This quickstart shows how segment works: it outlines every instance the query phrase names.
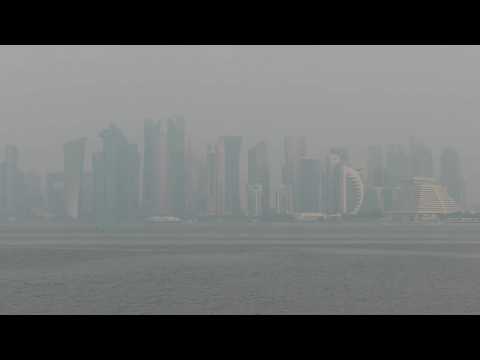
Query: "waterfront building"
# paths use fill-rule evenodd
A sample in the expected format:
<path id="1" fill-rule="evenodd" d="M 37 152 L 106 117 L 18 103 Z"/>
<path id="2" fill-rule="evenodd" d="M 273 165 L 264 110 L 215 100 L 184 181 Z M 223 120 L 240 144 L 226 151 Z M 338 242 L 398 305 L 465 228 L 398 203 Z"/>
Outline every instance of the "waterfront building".
<path id="1" fill-rule="evenodd" d="M 284 215 L 289 213 L 289 197 L 288 188 L 284 185 L 280 186 L 275 192 L 274 201 L 274 205 L 275 213 L 277 214 Z"/>
<path id="2" fill-rule="evenodd" d="M 410 174 L 410 168 L 408 155 L 406 151 L 404 146 L 399 144 L 391 144 L 387 146 L 385 168 L 385 187 L 390 188 L 398 187 L 401 182 L 409 178 Z"/>
<path id="3" fill-rule="evenodd" d="M 266 142 L 262 141 L 248 151 L 248 184 L 252 186 L 261 185 L 262 191 L 261 211 L 265 213 L 269 212 L 271 206 L 270 203 L 270 172 Z"/>
<path id="4" fill-rule="evenodd" d="M 64 187 L 65 193 L 64 197 L 65 201 L 65 211 L 67 216 L 72 219 L 79 219 L 81 193 L 84 169 L 84 161 L 86 142 L 86 138 L 82 138 L 64 144 L 63 150 L 64 154 Z"/>
<path id="5" fill-rule="evenodd" d="M 383 150 L 381 146 L 369 146 L 368 150 L 367 171 L 367 185 L 371 187 L 380 187 L 384 186 L 385 182 L 385 172 L 383 154 Z"/>
<path id="6" fill-rule="evenodd" d="M 282 173 L 283 184 L 287 187 L 289 200 L 288 201 L 289 213 L 294 213 L 299 206 L 300 188 L 298 184 L 299 168 L 301 159 L 307 156 L 307 144 L 305 136 L 286 136 L 284 139 L 284 154 L 285 158 Z"/>
<path id="7" fill-rule="evenodd" d="M 400 188 L 400 195 L 392 212 L 397 213 L 410 214 L 418 217 L 434 215 L 446 215 L 460 211 L 460 209 L 454 199 L 451 198 L 447 191 L 446 187 L 437 182 L 434 178 L 414 177 L 403 182 Z"/>
<path id="8" fill-rule="evenodd" d="M 322 179 L 321 162 L 317 159 L 304 158 L 300 160 L 298 181 L 299 187 L 299 200 L 297 210 L 300 213 L 318 213 L 322 211 L 321 197 Z"/>
<path id="9" fill-rule="evenodd" d="M 463 177 L 460 158 L 457 151 L 452 148 L 446 148 L 442 151 L 440 163 L 440 183 L 445 186 L 449 194 L 456 202 L 460 208 L 465 209 L 466 207 L 466 196 L 465 181 Z"/>
<path id="10" fill-rule="evenodd" d="M 97 224 L 107 226 L 134 220 L 138 214 L 139 196 L 139 182 L 140 160 L 137 144 L 129 144 L 127 140 L 119 128 L 113 125 L 99 133 L 102 140 L 102 151 L 94 154 L 92 163 L 94 176 L 94 207 Z"/>
<path id="11" fill-rule="evenodd" d="M 144 147 L 143 170 L 143 187 L 142 204 L 146 216 L 165 216 L 169 214 L 168 199 L 168 190 L 167 141 L 165 132 L 162 121 L 155 121 L 148 119 L 144 121 Z"/>
<path id="12" fill-rule="evenodd" d="M 263 201 L 263 188 L 261 184 L 256 184 L 254 185 L 248 185 L 247 193 L 248 195 L 248 215 L 251 217 L 259 217 L 264 214 Z"/>
<path id="13" fill-rule="evenodd" d="M 422 142 L 418 140 L 414 137 L 411 137 L 409 142 L 410 146 L 410 177 L 434 177 L 434 164 L 432 150 L 428 147 Z"/>
<path id="14" fill-rule="evenodd" d="M 242 137 L 238 136 L 223 136 L 221 139 L 221 148 L 223 148 L 223 154 L 224 166 L 219 168 L 224 170 L 224 173 L 220 175 L 223 191 L 223 214 L 230 216 L 237 216 L 242 214 L 240 195 L 240 160 L 242 141 Z"/>
<path id="15" fill-rule="evenodd" d="M 66 214 L 65 209 L 65 178 L 63 172 L 55 172 L 53 173 L 48 173 L 46 177 L 46 186 L 47 208 L 49 214 L 54 217 L 59 218 L 64 218 Z"/>
<path id="16" fill-rule="evenodd" d="M 167 151 L 168 155 L 167 159 L 168 199 L 169 209 L 170 215 L 180 218 L 184 218 L 186 215 L 186 157 L 186 124 L 184 119 L 180 117 L 176 117 L 168 120 L 167 129 Z"/>

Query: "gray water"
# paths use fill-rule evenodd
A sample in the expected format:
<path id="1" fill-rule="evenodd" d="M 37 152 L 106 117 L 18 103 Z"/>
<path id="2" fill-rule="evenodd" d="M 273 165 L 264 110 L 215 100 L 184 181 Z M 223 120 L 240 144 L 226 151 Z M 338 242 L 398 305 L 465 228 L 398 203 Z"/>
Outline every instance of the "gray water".
<path id="1" fill-rule="evenodd" d="M 53 227 L 45 226 L 23 227 L 0 227 L 0 314 L 439 314 L 480 314 L 480 225 L 359 225 L 194 225 L 160 224 L 156 226 L 123 228 L 109 234 L 100 234 L 87 227 Z"/>

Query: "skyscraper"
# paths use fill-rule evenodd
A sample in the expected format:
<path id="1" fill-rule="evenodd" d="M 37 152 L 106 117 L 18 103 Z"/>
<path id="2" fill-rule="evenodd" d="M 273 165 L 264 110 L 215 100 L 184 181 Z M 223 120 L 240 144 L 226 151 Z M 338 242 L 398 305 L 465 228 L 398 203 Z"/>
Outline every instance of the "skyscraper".
<path id="1" fill-rule="evenodd" d="M 83 220 L 88 221 L 93 220 L 94 213 L 93 210 L 94 190 L 93 175 L 90 171 L 86 173 L 84 173 L 82 181 L 82 187 L 80 192 L 81 196 L 80 201 L 80 211 L 79 218 Z"/>
<path id="2" fill-rule="evenodd" d="M 444 149 L 442 152 L 440 163 L 440 181 L 442 185 L 446 187 L 448 193 L 456 202 L 460 208 L 465 209 L 466 205 L 465 182 L 462 173 L 461 162 L 458 153 L 455 149 L 449 147 Z"/>
<path id="3" fill-rule="evenodd" d="M 267 149 L 267 145 L 263 140 L 248 151 L 248 182 L 249 186 L 260 185 L 262 189 L 261 212 L 265 214 L 265 213 L 269 212 L 271 206 L 270 201 L 270 172 Z"/>
<path id="4" fill-rule="evenodd" d="M 168 119 L 167 136 L 167 146 L 168 158 L 167 162 L 168 166 L 168 184 L 169 208 L 171 215 L 181 218 L 185 218 L 186 212 L 186 145 L 185 122 L 183 118 L 177 118 Z"/>
<path id="5" fill-rule="evenodd" d="M 240 192 L 240 158 L 242 141 L 242 137 L 238 136 L 223 136 L 221 139 L 221 143 L 223 148 L 224 172 L 221 176 L 224 180 L 223 195 L 224 204 L 223 209 L 224 215 L 241 215 L 242 211 L 241 207 Z"/>
<path id="6" fill-rule="evenodd" d="M 358 214 L 362 206 L 364 200 L 365 194 L 365 188 L 363 180 L 359 170 L 354 169 L 350 166 L 342 165 L 341 190 L 341 213 L 344 214 L 354 215 Z"/>
<path id="7" fill-rule="evenodd" d="M 298 176 L 300 159 L 307 156 L 307 145 L 305 136 L 295 137 L 297 136 L 286 136 L 284 139 L 285 160 L 282 171 L 283 184 L 285 184 L 288 190 L 289 196 L 289 212 L 295 212 L 299 205 L 299 195 Z"/>
<path id="8" fill-rule="evenodd" d="M 207 216 L 215 216 L 218 214 L 217 209 L 217 172 L 217 153 L 215 147 L 211 145 L 208 145 L 207 150 L 206 160 L 207 194 Z"/>
<path id="9" fill-rule="evenodd" d="M 137 215 L 139 198 L 139 179 L 140 163 L 137 145 L 129 143 L 119 128 L 113 125 L 99 133 L 102 140 L 102 151 L 93 155 L 95 217 L 98 225 L 107 226 L 131 220 Z"/>
<path id="10" fill-rule="evenodd" d="M 46 184 L 47 206 L 48 212 L 53 216 L 59 218 L 63 218 L 65 215 L 65 180 L 63 172 L 58 172 L 54 173 L 48 173 L 46 179 Z"/>
<path id="11" fill-rule="evenodd" d="M 367 178 L 368 186 L 373 187 L 383 187 L 384 183 L 385 171 L 384 166 L 383 151 L 381 146 L 370 146 L 368 149 L 368 155 L 367 170 L 368 174 Z"/>
<path id="12" fill-rule="evenodd" d="M 341 201 L 341 184 L 343 173 L 343 167 L 345 163 L 345 158 L 344 153 L 332 148 L 327 156 L 325 170 L 325 175 L 323 185 L 323 210 L 328 214 L 339 214 L 342 212 Z"/>
<path id="13" fill-rule="evenodd" d="M 434 166 L 433 155 L 431 149 L 426 146 L 423 142 L 419 141 L 414 137 L 410 137 L 410 177 L 434 177 Z"/>
<path id="14" fill-rule="evenodd" d="M 320 160 L 303 158 L 300 161 L 298 181 L 299 189 L 299 199 L 297 212 L 308 213 L 316 213 L 322 210 L 321 200 L 322 176 Z"/>
<path id="15" fill-rule="evenodd" d="M 397 144 L 392 144 L 387 146 L 386 158 L 385 167 L 385 187 L 391 188 L 398 187 L 403 180 L 409 178 L 410 174 L 409 163 L 409 159 L 405 149 L 403 145 Z"/>
<path id="16" fill-rule="evenodd" d="M 263 199 L 263 189 L 261 184 L 256 184 L 254 185 L 248 185 L 247 193 L 248 195 L 248 215 L 252 217 L 259 217 L 264 214 L 263 203 L 262 205 Z"/>
<path id="17" fill-rule="evenodd" d="M 275 213 L 277 214 L 284 215 L 288 213 L 288 190 L 286 186 L 282 184 L 275 192 L 274 201 L 274 205 Z"/>
<path id="18" fill-rule="evenodd" d="M 143 208 L 148 216 L 164 216 L 168 215 L 168 198 L 167 155 L 167 141 L 164 130 L 162 121 L 153 122 L 152 120 L 145 120 L 144 125 L 144 148 L 143 171 Z"/>
<path id="19" fill-rule="evenodd" d="M 345 148 L 335 148 L 330 151 L 327 160 L 325 179 L 326 184 L 324 187 L 326 193 L 324 199 L 327 214 L 344 214 L 355 215 L 359 212 L 364 200 L 365 190 L 364 181 L 359 171 L 348 165 L 348 154 Z"/>
<path id="20" fill-rule="evenodd" d="M 84 169 L 84 158 L 86 142 L 86 138 L 82 138 L 64 144 L 64 173 L 65 207 L 66 215 L 72 219 L 78 219 L 80 211 L 80 204 L 82 184 Z"/>

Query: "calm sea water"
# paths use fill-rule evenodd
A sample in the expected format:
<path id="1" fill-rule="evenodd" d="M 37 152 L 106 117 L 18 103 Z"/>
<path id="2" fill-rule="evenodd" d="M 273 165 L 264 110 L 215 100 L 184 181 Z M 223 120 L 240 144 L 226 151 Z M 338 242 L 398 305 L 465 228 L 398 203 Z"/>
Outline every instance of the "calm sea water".
<path id="1" fill-rule="evenodd" d="M 115 234 L 100 234 L 83 227 L 0 227 L 0 314 L 438 314 L 480 313 L 480 225 L 318 225 L 192 225 L 162 224 L 156 226 L 119 229 Z"/>

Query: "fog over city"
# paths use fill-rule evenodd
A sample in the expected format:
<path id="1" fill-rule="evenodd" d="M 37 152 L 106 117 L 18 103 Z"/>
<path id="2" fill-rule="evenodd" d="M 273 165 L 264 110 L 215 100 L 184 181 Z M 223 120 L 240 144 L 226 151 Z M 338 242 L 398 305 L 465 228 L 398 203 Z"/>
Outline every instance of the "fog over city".
<path id="1" fill-rule="evenodd" d="M 61 170 L 63 162 L 62 146 L 64 142 L 83 136 L 88 137 L 86 167 L 90 168 L 91 152 L 99 147 L 98 132 L 112 122 L 122 128 L 129 140 L 142 146 L 144 118 L 164 119 L 177 114 L 185 118 L 193 147 L 204 153 L 206 145 L 222 135 L 239 135 L 244 137 L 243 162 L 246 157 L 246 149 L 259 140 L 265 139 L 269 142 L 273 182 L 280 183 L 280 168 L 283 157 L 282 138 L 286 135 L 307 135 L 309 156 L 324 158 L 331 146 L 346 146 L 350 149 L 353 165 L 365 167 L 368 144 L 407 143 L 409 135 L 415 135 L 433 148 L 438 172 L 438 159 L 443 146 L 452 146 L 459 150 L 472 203 L 480 202 L 480 193 L 475 184 L 480 181 L 479 152 L 477 134 L 479 127 L 480 105 L 476 99 L 480 94 L 480 48 L 475 46 L 0 46 L 0 113 L 3 125 L 0 130 L 0 143 L 18 145 L 20 153 L 20 163 L 23 168 L 44 172 Z"/>
<path id="2" fill-rule="evenodd" d="M 480 46 L 177 46 L 0 46 L 0 314 L 480 314 L 480 145 Z"/>

